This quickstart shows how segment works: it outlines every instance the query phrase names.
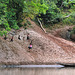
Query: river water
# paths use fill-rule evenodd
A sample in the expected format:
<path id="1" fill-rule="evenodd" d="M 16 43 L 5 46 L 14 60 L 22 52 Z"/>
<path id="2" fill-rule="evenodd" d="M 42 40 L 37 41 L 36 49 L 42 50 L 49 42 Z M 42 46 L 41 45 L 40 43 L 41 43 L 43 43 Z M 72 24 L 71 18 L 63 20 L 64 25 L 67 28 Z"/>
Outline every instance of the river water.
<path id="1" fill-rule="evenodd" d="M 0 75 L 75 75 L 75 68 L 56 68 L 52 67 L 54 68 L 0 68 Z"/>

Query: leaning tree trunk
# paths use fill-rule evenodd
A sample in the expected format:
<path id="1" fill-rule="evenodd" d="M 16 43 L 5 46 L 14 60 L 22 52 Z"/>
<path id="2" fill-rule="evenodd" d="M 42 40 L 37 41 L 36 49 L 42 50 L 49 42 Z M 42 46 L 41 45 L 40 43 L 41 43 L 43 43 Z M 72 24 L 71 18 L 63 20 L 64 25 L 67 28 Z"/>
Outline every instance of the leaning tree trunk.
<path id="1" fill-rule="evenodd" d="M 45 29 L 44 29 L 40 20 L 38 19 L 40 18 L 37 18 L 39 23 L 40 23 L 40 25 L 42 29 L 45 33 L 47 33 Z"/>

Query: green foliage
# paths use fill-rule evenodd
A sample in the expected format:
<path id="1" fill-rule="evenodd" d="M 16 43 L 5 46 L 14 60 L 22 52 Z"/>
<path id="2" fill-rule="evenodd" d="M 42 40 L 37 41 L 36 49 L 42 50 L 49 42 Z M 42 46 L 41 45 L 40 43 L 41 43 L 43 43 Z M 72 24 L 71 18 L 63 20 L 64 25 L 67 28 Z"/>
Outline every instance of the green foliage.
<path id="1" fill-rule="evenodd" d="M 41 17 L 43 20 L 45 25 L 46 24 L 51 23 L 58 22 L 57 18 L 58 18 L 62 15 L 60 13 L 60 9 L 58 8 L 54 2 L 52 2 L 49 4 L 49 8 L 46 12 L 46 14 L 41 14 L 40 18 Z"/>
<path id="2" fill-rule="evenodd" d="M 69 14 L 70 16 L 66 18 L 65 18 L 62 20 L 63 24 L 70 24 L 68 25 L 73 24 L 75 24 L 75 13 L 72 9 L 69 11 L 70 13 L 71 14 L 67 13 L 67 11 L 65 15 L 62 16 L 64 17 L 68 15 Z M 71 13 L 71 11 L 72 11 L 72 12 Z"/>
<path id="3" fill-rule="evenodd" d="M 3 36 L 3 32 L 1 30 L 0 32 L 0 36 Z"/>
<path id="4" fill-rule="evenodd" d="M 27 19 L 26 18 L 24 25 L 22 26 L 26 29 L 29 27 L 31 27 L 31 24 L 29 20 Z"/>
<path id="5" fill-rule="evenodd" d="M 4 28 L 9 27 L 9 25 L 6 19 L 5 20 L 7 11 L 7 5 L 4 3 L 0 3 L 0 25 L 3 29 L 4 26 Z"/>
<path id="6" fill-rule="evenodd" d="M 71 18 L 68 18 L 62 21 L 64 22 L 62 23 L 67 24 L 71 24 L 70 19 Z"/>
<path id="7" fill-rule="evenodd" d="M 73 29 L 73 33 L 75 34 L 75 26 Z"/>
<path id="8" fill-rule="evenodd" d="M 45 15 L 41 14 L 41 16 L 40 16 L 42 19 L 45 25 L 46 24 L 52 24 L 57 23 L 62 21 L 63 24 L 75 24 L 75 16 L 74 12 L 75 14 L 74 0 L 73 1 L 71 0 L 56 0 L 56 3 L 55 0 L 51 1 L 52 0 L 46 0 L 51 2 L 48 2 L 49 7 L 48 5 L 49 8 Z M 66 18 L 65 17 L 69 15 L 72 15 Z M 70 13 L 68 10 L 70 10 L 71 9 Z M 63 13 L 64 11 L 64 15 Z M 62 9 L 63 9 L 63 10 L 62 11 Z M 67 9 L 67 10 L 66 11 L 66 9 Z"/>
<path id="9" fill-rule="evenodd" d="M 9 31 L 12 29 L 9 27 L 7 27 L 6 30 Z"/>
<path id="10" fill-rule="evenodd" d="M 48 10 L 48 6 L 45 4 L 41 4 L 40 2 L 36 3 L 38 2 L 29 1 L 29 2 L 24 1 L 24 7 L 23 11 L 25 14 L 24 13 L 25 17 L 27 17 L 25 16 L 32 18 L 33 18 L 37 15 L 42 14 L 40 13 L 46 14 L 46 10 Z"/>
<path id="11" fill-rule="evenodd" d="M 39 9 L 39 13 L 42 14 L 40 13 L 46 14 L 46 10 L 48 10 L 48 9 L 47 5 L 43 4 L 42 5 L 40 4 L 38 5 Z"/>
<path id="12" fill-rule="evenodd" d="M 5 30 L 4 29 L 3 33 L 6 37 L 7 34 L 7 31 Z"/>
<path id="13" fill-rule="evenodd" d="M 71 15 L 75 20 L 75 11 L 71 13 Z"/>
<path id="14" fill-rule="evenodd" d="M 63 7 L 69 8 L 68 7 L 68 2 L 64 1 L 63 3 Z"/>
<path id="15" fill-rule="evenodd" d="M 75 0 L 69 0 L 68 5 L 69 3 L 69 7 L 70 6 L 72 7 L 70 8 L 75 7 Z"/>
<path id="16" fill-rule="evenodd" d="M 16 14 L 14 9 L 10 9 L 10 10 L 7 14 L 7 19 L 9 24 L 11 28 L 15 29 L 19 29 L 18 25 L 17 24 L 16 17 L 15 13 Z"/>
<path id="17" fill-rule="evenodd" d="M 14 29 L 19 29 L 20 24 L 22 21 L 21 17 L 23 10 L 23 1 L 25 0 L 3 0 L 1 1 L 0 2 L 0 30 L 2 29 L 2 31 L 0 31 L 1 34 L 1 35 L 4 34 L 4 30 L 3 32 L 4 28 L 6 31 L 10 31 L 12 27 Z"/>
<path id="18" fill-rule="evenodd" d="M 27 22 L 26 24 L 25 22 L 23 27 L 26 29 L 27 29 Z"/>
<path id="19" fill-rule="evenodd" d="M 75 34 L 75 28 L 74 26 L 71 32 L 71 36 L 73 34 Z"/>
<path id="20" fill-rule="evenodd" d="M 3 35 L 7 36 L 7 31 L 5 30 L 1 31 L 0 32 L 0 36 L 4 36 Z"/>
<path id="21" fill-rule="evenodd" d="M 27 20 L 27 22 L 30 26 L 31 24 L 31 22 Z"/>
<path id="22" fill-rule="evenodd" d="M 7 20 L 7 11 L 8 13 L 7 8 L 7 4 L 5 4 L 9 2 L 6 0 L 6 3 L 4 0 L 0 2 L 0 34 L 1 36 L 6 33 L 5 32 L 5 31 L 2 30 L 5 29 L 8 31 L 10 29 L 9 24 Z"/>
<path id="23" fill-rule="evenodd" d="M 22 24 L 20 24 L 22 21 L 21 16 L 23 7 L 23 3 L 22 2 L 20 2 L 24 0 L 19 1 L 21 0 L 14 0 L 9 2 L 11 3 L 9 5 L 8 3 L 8 8 L 7 19 L 9 24 L 11 28 L 15 29 L 19 29 L 19 26 Z M 9 7 L 10 7 L 10 8 L 9 9 Z"/>
<path id="24" fill-rule="evenodd" d="M 46 25 L 49 24 L 53 24 L 57 23 L 61 21 L 64 23 L 62 24 L 75 24 L 75 0 L 0 0 L 0 35 L 1 35 L 5 34 L 5 30 L 6 32 L 11 30 L 11 28 L 15 29 L 19 29 L 19 25 L 20 27 L 22 26 L 21 23 L 23 20 L 23 19 L 27 19 L 25 18 L 29 17 L 32 19 L 33 19 L 37 17 L 38 17 L 42 20 L 40 21 Z M 31 25 L 31 24 L 28 20 L 26 23 L 28 24 L 24 24 L 24 27 L 27 27 Z M 70 15 L 70 17 L 63 19 L 63 17 L 68 16 L 66 15 Z M 65 12 L 65 16 L 64 14 Z"/>

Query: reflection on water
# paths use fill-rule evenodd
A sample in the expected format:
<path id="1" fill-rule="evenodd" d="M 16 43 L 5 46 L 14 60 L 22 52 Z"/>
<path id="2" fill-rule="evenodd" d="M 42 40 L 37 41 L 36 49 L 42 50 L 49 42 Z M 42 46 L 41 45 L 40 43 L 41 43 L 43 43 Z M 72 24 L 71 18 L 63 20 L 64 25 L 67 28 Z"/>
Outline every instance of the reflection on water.
<path id="1" fill-rule="evenodd" d="M 59 69 L 55 68 L 8 68 L 4 69 L 0 68 L 0 75 L 75 75 L 75 68 L 63 68 Z"/>

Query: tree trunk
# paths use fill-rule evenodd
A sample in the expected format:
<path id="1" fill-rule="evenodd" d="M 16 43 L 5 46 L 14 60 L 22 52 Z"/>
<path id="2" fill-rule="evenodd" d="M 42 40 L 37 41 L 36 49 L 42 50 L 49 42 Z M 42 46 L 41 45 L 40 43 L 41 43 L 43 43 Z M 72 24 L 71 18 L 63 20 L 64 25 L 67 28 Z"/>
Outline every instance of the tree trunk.
<path id="1" fill-rule="evenodd" d="M 40 18 L 37 18 L 39 23 L 40 23 L 40 25 L 42 29 L 45 33 L 47 33 L 45 29 L 44 29 L 40 20 L 38 19 Z"/>

